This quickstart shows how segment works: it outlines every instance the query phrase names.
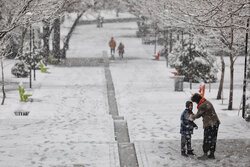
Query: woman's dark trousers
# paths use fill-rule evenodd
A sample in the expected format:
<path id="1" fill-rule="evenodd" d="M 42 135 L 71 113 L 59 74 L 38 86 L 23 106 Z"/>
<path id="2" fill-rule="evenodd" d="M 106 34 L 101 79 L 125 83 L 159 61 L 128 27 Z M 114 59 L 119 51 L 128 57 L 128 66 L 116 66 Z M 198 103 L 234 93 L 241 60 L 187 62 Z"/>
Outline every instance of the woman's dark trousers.
<path id="1" fill-rule="evenodd" d="M 214 125 L 216 126 L 210 126 L 204 129 L 204 133 L 203 148 L 204 153 L 208 153 L 206 152 L 210 151 L 210 153 L 214 153 L 216 149 L 217 136 L 218 132 L 219 125 Z"/>

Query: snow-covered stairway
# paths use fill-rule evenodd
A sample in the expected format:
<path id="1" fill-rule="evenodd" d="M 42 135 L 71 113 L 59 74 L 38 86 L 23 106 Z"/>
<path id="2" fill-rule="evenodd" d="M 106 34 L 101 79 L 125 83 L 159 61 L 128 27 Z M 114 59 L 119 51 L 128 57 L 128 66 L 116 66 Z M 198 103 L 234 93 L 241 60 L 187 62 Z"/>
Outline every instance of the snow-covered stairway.
<path id="1" fill-rule="evenodd" d="M 116 140 L 118 143 L 118 148 L 120 164 L 121 167 L 138 167 L 138 162 L 134 145 L 134 143 L 130 143 L 129 133 L 128 130 L 127 123 L 122 116 L 119 116 L 117 104 L 115 96 L 115 91 L 109 66 L 109 60 L 107 54 L 107 52 L 103 51 L 104 64 L 105 72 L 105 76 L 107 84 L 107 92 L 109 108 L 109 112 L 113 119 L 114 123 L 114 131 Z"/>

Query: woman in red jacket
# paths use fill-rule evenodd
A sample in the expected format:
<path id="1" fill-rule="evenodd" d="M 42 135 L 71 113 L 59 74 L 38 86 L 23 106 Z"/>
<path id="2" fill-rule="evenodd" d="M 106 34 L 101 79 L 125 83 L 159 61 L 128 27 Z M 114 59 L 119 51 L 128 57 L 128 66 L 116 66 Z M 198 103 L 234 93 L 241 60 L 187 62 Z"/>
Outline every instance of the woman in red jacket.
<path id="1" fill-rule="evenodd" d="M 115 54 L 116 42 L 113 37 L 112 37 L 110 41 L 109 40 L 109 44 L 111 51 L 111 56 L 113 52 L 114 55 Z"/>

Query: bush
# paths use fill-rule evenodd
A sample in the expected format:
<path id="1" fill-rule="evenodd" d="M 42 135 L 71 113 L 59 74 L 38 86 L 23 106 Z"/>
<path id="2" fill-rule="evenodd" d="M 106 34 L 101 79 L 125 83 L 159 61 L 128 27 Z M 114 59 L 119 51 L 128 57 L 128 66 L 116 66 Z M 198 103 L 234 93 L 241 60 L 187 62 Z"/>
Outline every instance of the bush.
<path id="1" fill-rule="evenodd" d="M 36 68 L 36 70 L 39 66 L 40 59 L 41 61 L 43 57 L 42 50 L 38 49 L 35 49 L 34 54 L 32 51 L 31 55 L 29 51 L 24 54 L 25 55 L 24 58 L 25 63 L 27 64 L 30 69 L 31 66 L 31 70 L 32 69 Z"/>
<path id="2" fill-rule="evenodd" d="M 12 67 L 11 72 L 12 74 L 19 78 L 21 77 L 23 78 L 28 77 L 29 73 L 29 70 L 27 65 L 22 61 L 19 61 Z"/>
<path id="3" fill-rule="evenodd" d="M 191 78 L 192 82 L 198 82 L 202 81 L 206 83 L 211 82 L 215 82 L 217 78 L 216 75 L 217 71 L 214 66 L 215 59 L 208 55 L 208 54 L 201 46 L 193 44 L 194 43 L 184 43 L 183 45 L 179 42 L 177 42 L 177 43 L 169 57 L 169 62 L 170 66 L 176 69 L 179 75 L 183 75 L 185 76 L 184 81 L 189 81 Z"/>

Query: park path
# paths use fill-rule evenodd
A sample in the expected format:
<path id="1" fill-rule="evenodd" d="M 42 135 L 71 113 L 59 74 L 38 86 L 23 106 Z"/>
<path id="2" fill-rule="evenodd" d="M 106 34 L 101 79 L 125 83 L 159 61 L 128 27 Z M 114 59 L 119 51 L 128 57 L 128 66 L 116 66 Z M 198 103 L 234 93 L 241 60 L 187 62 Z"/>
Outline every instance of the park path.
<path id="1" fill-rule="evenodd" d="M 104 63 L 105 75 L 107 86 L 107 92 L 109 107 L 109 114 L 113 116 L 112 117 L 114 122 L 114 128 L 115 138 L 117 142 L 118 146 L 119 158 L 121 167 L 138 167 L 138 162 L 135 149 L 134 143 L 131 143 L 130 140 L 128 128 L 126 120 L 124 120 L 124 117 L 119 114 L 116 100 L 114 84 L 113 83 L 112 77 L 109 66 L 109 59 L 106 51 L 103 52 Z"/>

